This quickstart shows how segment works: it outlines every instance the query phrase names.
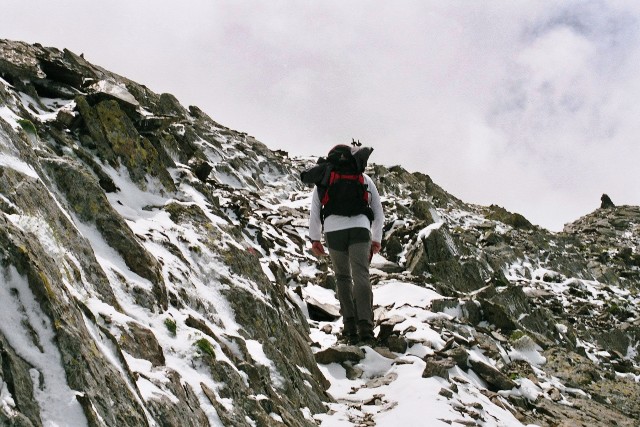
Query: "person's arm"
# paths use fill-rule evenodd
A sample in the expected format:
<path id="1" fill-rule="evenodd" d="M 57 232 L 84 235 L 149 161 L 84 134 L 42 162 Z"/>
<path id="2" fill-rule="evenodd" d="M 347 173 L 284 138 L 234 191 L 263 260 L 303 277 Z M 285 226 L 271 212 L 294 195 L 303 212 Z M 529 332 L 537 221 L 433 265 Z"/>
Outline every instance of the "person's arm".
<path id="1" fill-rule="evenodd" d="M 320 213 L 321 209 L 321 204 L 318 193 L 317 188 L 314 188 L 310 210 L 309 225 L 309 237 L 311 241 L 320 241 L 322 237 L 322 225 Z"/>
<path id="2" fill-rule="evenodd" d="M 320 212 L 321 210 L 321 204 L 316 186 L 312 196 L 312 201 L 310 210 L 309 225 L 309 238 L 312 243 L 312 253 L 317 256 L 324 255 L 325 252 L 321 242 L 322 234 L 322 225 Z"/>
<path id="3" fill-rule="evenodd" d="M 384 213 L 380 197 L 376 187 L 371 178 L 367 176 L 368 191 L 370 192 L 370 206 L 373 211 L 374 219 L 371 226 L 372 238 L 372 247 L 376 253 L 380 250 L 381 246 L 384 221 Z"/>

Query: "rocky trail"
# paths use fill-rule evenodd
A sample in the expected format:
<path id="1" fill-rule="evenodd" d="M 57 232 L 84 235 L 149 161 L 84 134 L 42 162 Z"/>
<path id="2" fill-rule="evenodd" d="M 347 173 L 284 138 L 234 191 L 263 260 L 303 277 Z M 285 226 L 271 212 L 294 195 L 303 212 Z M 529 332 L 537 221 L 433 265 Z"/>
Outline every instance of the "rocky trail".
<path id="1" fill-rule="evenodd" d="M 401 422 L 410 425 L 494 425 L 498 426 L 543 425 L 605 425 L 603 420 L 613 425 L 637 425 L 636 421 L 611 408 L 616 405 L 595 391 L 617 388 L 619 402 L 632 403 L 638 390 L 635 375 L 610 374 L 600 378 L 593 360 L 576 354 L 567 362 L 565 352 L 557 348 L 545 350 L 526 334 L 516 333 L 506 336 L 487 325 L 472 326 L 459 305 L 438 313 L 430 309 L 446 300 L 431 288 L 387 278 L 382 271 L 375 289 L 376 312 L 380 345 L 373 348 L 342 345 L 336 345 L 335 332 L 340 329 L 340 322 L 312 322 L 312 337 L 317 344 L 315 356 L 325 375 L 333 383 L 329 391 L 338 401 L 330 407 L 334 413 L 326 425 L 393 426 Z M 585 379 L 575 376 L 576 372 L 591 372 Z M 323 304 L 337 306 L 337 302 L 326 299 Z M 622 411 L 637 410 L 627 406 Z"/>

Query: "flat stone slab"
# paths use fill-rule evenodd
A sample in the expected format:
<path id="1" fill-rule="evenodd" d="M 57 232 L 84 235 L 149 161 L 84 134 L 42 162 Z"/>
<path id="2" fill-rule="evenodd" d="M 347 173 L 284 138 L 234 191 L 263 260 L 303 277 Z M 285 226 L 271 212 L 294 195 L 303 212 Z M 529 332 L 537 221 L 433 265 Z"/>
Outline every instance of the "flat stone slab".
<path id="1" fill-rule="evenodd" d="M 357 346 L 343 345 L 335 347 L 330 347 L 324 350 L 322 350 L 314 354 L 315 359 L 318 363 L 322 364 L 341 363 L 349 361 L 354 362 L 358 362 L 364 358 L 366 353 Z"/>

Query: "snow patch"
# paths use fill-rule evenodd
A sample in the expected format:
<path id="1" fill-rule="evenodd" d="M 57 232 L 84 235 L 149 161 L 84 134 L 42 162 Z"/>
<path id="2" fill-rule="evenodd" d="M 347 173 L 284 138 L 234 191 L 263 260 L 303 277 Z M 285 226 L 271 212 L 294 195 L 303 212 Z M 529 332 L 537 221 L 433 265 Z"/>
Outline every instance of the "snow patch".
<path id="1" fill-rule="evenodd" d="M 423 240 L 429 237 L 432 232 L 441 228 L 444 224 L 444 222 L 436 222 L 434 223 L 429 225 L 421 230 L 418 234 L 418 241 Z"/>
<path id="2" fill-rule="evenodd" d="M 101 92 L 115 97 L 126 102 L 135 106 L 139 106 L 139 102 L 135 98 L 127 89 L 124 85 L 108 80 L 101 80 L 89 87 L 97 92 Z"/>
<path id="3" fill-rule="evenodd" d="M 403 305 L 409 305 L 417 307 L 426 307 L 430 305 L 433 300 L 443 298 L 440 294 L 431 289 L 400 281 L 391 280 L 382 284 L 375 286 L 374 291 L 374 301 L 376 305 L 387 307 L 392 306 L 399 307 Z"/>
<path id="4" fill-rule="evenodd" d="M 39 179 L 37 172 L 30 165 L 23 161 L 15 157 L 0 153 L 0 167 L 4 167 L 12 169 L 18 172 L 35 179 Z"/>
<path id="5" fill-rule="evenodd" d="M 541 354 L 542 348 L 536 344 L 534 340 L 525 334 L 513 343 L 513 349 L 507 353 L 511 360 L 522 360 L 527 362 L 531 365 L 538 366 L 542 365 L 546 363 L 546 358 Z"/>
<path id="6" fill-rule="evenodd" d="M 245 340 L 246 345 L 249 352 L 254 361 L 261 365 L 265 366 L 269 368 L 271 379 L 274 384 L 277 388 L 282 388 L 285 383 L 284 379 L 281 375 L 277 370 L 274 364 L 266 355 L 263 348 L 262 344 L 255 340 Z"/>

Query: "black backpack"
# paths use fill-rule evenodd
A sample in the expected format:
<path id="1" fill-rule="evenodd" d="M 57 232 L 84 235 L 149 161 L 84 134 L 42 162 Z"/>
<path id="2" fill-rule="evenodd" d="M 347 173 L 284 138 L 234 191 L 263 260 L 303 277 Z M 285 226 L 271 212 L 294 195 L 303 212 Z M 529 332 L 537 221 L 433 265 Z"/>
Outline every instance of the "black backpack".
<path id="1" fill-rule="evenodd" d="M 331 214 L 351 217 L 362 214 L 366 215 L 371 222 L 374 217 L 373 212 L 369 205 L 369 192 L 363 175 L 368 159 L 373 149 L 367 147 L 357 148 L 353 153 L 351 147 L 344 145 L 338 145 L 332 149 L 326 159 L 320 158 L 317 165 L 301 174 L 302 182 L 313 183 L 317 186 L 322 207 L 321 212 L 322 221 Z"/>

